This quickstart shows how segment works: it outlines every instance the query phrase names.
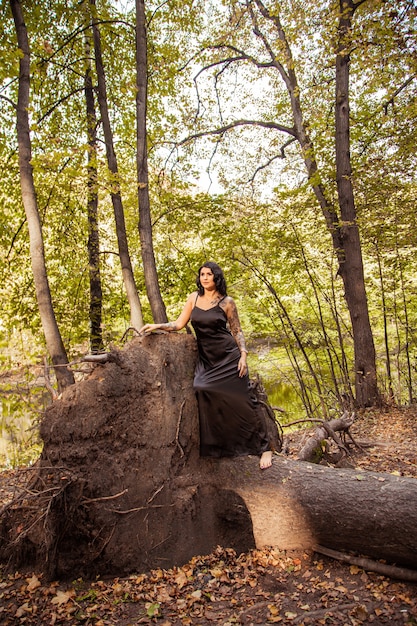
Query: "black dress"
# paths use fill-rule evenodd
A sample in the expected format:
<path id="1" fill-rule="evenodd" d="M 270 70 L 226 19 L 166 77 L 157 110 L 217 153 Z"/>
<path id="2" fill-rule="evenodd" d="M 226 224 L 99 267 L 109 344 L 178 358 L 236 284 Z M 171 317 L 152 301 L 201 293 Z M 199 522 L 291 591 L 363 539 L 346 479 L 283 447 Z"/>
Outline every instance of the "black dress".
<path id="1" fill-rule="evenodd" d="M 237 370 L 241 352 L 227 326 L 227 317 L 221 306 L 218 304 L 208 310 L 204 310 L 195 305 L 191 315 L 191 323 L 195 331 L 198 346 L 199 358 L 195 371 L 194 386 L 198 402 L 200 429 L 200 456 L 217 457 L 230 457 L 247 454 L 259 454 L 270 449 L 265 429 L 256 411 L 250 392 L 248 374 L 240 378 Z"/>

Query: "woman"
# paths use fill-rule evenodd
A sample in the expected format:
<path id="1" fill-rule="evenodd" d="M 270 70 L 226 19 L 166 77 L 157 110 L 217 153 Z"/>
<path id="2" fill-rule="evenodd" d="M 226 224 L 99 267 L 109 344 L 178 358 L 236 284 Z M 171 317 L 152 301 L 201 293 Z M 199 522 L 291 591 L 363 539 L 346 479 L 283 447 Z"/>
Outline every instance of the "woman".
<path id="1" fill-rule="evenodd" d="M 227 293 L 226 282 L 221 268 L 215 262 L 206 262 L 199 270 L 196 282 L 198 290 L 190 295 L 178 319 L 174 322 L 159 324 L 146 324 L 139 332 L 150 332 L 155 330 L 178 331 L 185 327 L 190 320 L 196 335 L 199 357 L 195 372 L 194 387 L 198 401 L 200 424 L 200 456 L 216 457 L 235 456 L 246 454 L 261 454 L 260 464 L 261 470 L 270 467 L 272 463 L 272 454 L 264 427 L 256 412 L 250 395 L 247 362 L 247 350 L 235 302 Z"/>

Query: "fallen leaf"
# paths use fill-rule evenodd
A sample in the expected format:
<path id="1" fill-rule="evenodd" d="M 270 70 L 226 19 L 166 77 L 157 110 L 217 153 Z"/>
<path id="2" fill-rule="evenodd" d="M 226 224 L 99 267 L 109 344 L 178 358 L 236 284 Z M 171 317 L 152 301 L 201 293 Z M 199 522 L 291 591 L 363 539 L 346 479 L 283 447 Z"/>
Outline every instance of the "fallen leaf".
<path id="1" fill-rule="evenodd" d="M 20 606 L 17 610 L 15 614 L 15 617 L 21 618 L 26 613 L 31 612 L 31 610 L 28 602 L 26 602 Z"/>
<path id="2" fill-rule="evenodd" d="M 56 604 L 56 605 L 60 606 L 67 603 L 70 599 L 74 598 L 76 594 L 74 589 L 70 589 L 72 590 L 64 591 L 58 590 L 56 596 L 51 600 L 52 604 Z"/>
<path id="3" fill-rule="evenodd" d="M 42 585 L 41 584 L 41 583 L 36 575 L 35 574 L 30 578 L 26 579 L 28 583 L 27 589 L 29 592 L 33 591 Z"/>
<path id="4" fill-rule="evenodd" d="M 174 580 L 178 587 L 180 589 L 187 584 L 188 580 L 186 575 L 181 569 L 174 578 Z"/>

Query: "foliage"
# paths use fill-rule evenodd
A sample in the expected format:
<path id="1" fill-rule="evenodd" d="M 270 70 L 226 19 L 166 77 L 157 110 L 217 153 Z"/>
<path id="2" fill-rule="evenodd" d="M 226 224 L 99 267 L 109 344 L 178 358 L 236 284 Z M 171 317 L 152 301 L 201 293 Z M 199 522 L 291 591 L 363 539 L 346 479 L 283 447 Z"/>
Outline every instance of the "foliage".
<path id="1" fill-rule="evenodd" d="M 339 407 L 345 394 L 351 394 L 352 336 L 336 262 L 324 220 L 308 186 L 299 149 L 277 127 L 291 127 L 288 94 L 268 60 L 253 27 L 254 2 L 155 2 L 146 2 L 148 25 L 148 120 L 150 179 L 155 251 L 161 289 L 170 319 L 176 317 L 194 284 L 197 267 L 209 258 L 222 264 L 254 354 L 251 361 L 274 384 L 284 384 L 295 390 L 308 415 L 322 414 Z M 415 141 L 416 9 L 408 0 L 366 0 L 356 11 L 351 44 L 351 117 L 353 180 L 361 234 L 371 322 L 377 346 L 380 386 L 389 401 L 413 402 L 415 397 L 416 314 Z M 87 143 L 83 83 L 88 12 L 82 3 L 56 1 L 23 6 L 32 50 L 31 111 L 34 175 L 43 225 L 47 263 L 55 310 L 69 355 L 77 354 L 88 339 L 88 278 L 86 190 Z M 0 268 L 2 273 L 0 334 L 5 342 L 23 329 L 32 332 L 33 351 L 43 353 L 43 343 L 30 266 L 27 229 L 20 196 L 14 126 L 18 57 L 9 6 L 4 2 L 1 9 L 0 80 L 0 161 L 3 173 L 0 189 Z M 334 57 L 338 3 L 268 2 L 269 11 L 279 13 L 293 51 L 301 95 L 322 176 L 332 200 L 336 198 L 333 119 Z M 119 170 L 133 267 L 146 322 L 151 318 L 144 287 L 137 222 L 135 143 L 134 9 L 105 1 L 97 2 L 111 115 L 117 143 Z M 98 153 L 98 179 L 104 338 L 107 345 L 120 340 L 128 325 L 129 313 L 122 284 L 109 191 L 115 181 L 109 176 L 102 142 Z M 210 132 L 245 119 L 257 122 L 216 134 Z M 281 45 L 272 29 L 267 31 L 275 50 Z M 277 349 L 265 360 L 264 343 Z"/>

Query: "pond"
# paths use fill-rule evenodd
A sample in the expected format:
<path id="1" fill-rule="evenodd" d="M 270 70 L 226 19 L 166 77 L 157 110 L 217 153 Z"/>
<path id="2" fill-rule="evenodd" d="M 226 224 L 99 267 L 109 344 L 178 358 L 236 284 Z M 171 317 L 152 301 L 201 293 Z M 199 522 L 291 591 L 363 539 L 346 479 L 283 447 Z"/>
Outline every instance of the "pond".
<path id="1" fill-rule="evenodd" d="M 279 382 L 269 382 L 265 381 L 264 385 L 270 405 L 281 410 L 275 412 L 277 420 L 283 424 L 284 424 L 301 419 L 305 419 L 305 410 L 300 397 L 296 390 L 291 385 Z"/>

